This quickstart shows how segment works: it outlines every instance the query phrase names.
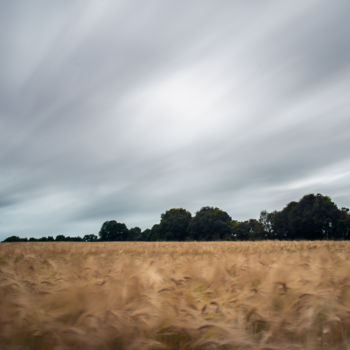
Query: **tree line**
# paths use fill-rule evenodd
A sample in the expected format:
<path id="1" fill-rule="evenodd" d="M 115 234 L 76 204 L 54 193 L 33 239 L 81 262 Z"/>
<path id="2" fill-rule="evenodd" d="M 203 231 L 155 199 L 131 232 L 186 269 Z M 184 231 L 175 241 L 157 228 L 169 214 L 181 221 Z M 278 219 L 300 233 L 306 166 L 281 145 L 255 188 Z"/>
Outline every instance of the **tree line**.
<path id="1" fill-rule="evenodd" d="M 161 215 L 161 220 L 150 229 L 141 230 L 138 226 L 128 229 L 126 225 L 115 220 L 104 222 L 98 234 L 89 234 L 82 237 L 74 237 L 59 235 L 54 239 L 52 236 L 39 238 L 21 238 L 17 236 L 8 237 L 4 242 L 42 241 L 83 241 L 87 242 L 104 241 L 215 241 L 223 240 L 228 241 L 257 240 L 348 240 L 350 236 L 350 216 L 348 208 L 339 208 L 329 197 L 321 194 L 307 194 L 298 201 L 292 201 L 279 211 L 268 212 L 264 209 L 260 214 L 259 219 L 251 219 L 244 221 L 233 220 L 228 213 L 216 207 L 202 207 L 194 216 L 184 208 L 172 208 Z"/>

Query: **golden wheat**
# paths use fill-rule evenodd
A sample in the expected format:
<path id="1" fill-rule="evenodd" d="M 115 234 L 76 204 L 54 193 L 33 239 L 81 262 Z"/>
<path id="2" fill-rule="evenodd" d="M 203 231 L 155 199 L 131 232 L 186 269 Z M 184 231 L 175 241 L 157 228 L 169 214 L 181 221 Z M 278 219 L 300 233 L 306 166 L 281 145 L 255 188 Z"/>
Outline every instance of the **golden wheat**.
<path id="1" fill-rule="evenodd" d="M 350 242 L 285 242 L 137 243 L 13 243 L 0 245 L 0 349 L 56 349 L 130 349 L 258 349 L 262 350 L 285 349 L 350 349 Z"/>

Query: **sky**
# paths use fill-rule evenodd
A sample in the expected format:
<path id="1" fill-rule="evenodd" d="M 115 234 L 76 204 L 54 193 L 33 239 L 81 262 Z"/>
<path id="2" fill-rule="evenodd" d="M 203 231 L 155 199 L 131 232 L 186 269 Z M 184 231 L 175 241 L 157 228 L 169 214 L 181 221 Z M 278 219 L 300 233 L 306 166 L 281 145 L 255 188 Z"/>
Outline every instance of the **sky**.
<path id="1" fill-rule="evenodd" d="M 171 208 L 183 207 L 195 214 L 202 206 L 218 206 L 236 220 L 258 218 L 261 210 L 280 210 L 289 202 L 309 193 L 321 193 L 329 196 L 340 207 L 350 207 L 350 53 L 350 2 L 346 0 L 325 1 L 307 0 L 300 1 L 168 0 L 30 0 L 1 0 L 0 8 L 0 239 L 13 235 L 36 237 L 61 234 L 80 235 L 98 233 L 104 221 L 113 219 L 132 227 L 148 228 L 160 221 L 160 214 Z"/>

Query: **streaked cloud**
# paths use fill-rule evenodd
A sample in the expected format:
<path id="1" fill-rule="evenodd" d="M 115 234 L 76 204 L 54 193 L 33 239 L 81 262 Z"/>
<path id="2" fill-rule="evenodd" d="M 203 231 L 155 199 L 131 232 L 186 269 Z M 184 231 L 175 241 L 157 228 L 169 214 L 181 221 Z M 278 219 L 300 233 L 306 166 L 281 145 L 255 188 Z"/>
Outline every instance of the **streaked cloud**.
<path id="1" fill-rule="evenodd" d="M 104 220 L 114 218 L 132 226 L 148 227 L 159 221 L 160 214 L 169 208 L 182 206 L 194 212 L 204 205 L 217 205 L 236 219 L 257 217 L 262 209 L 275 210 L 307 193 L 318 192 L 331 196 L 340 206 L 350 206 L 349 191 L 350 158 L 346 148 L 350 140 L 349 97 L 350 74 L 349 3 L 344 0 L 333 2 L 310 0 L 301 2 L 259 1 L 131 1 L 15 1 L 0 2 L 0 144 L 0 239 L 10 234 L 25 233 L 29 235 L 97 233 Z"/>

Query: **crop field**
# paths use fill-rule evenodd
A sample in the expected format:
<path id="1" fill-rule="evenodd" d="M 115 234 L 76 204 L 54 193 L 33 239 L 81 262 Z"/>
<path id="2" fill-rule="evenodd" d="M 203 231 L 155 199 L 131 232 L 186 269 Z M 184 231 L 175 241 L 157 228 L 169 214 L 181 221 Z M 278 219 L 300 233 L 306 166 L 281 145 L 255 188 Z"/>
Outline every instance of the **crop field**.
<path id="1" fill-rule="evenodd" d="M 240 242 L 130 243 L 4 243 L 0 244 L 0 349 L 31 349 L 35 350 L 66 349 L 102 350 L 117 349 L 242 349 L 247 350 L 300 349 L 331 350 L 350 349 L 350 242 Z"/>

